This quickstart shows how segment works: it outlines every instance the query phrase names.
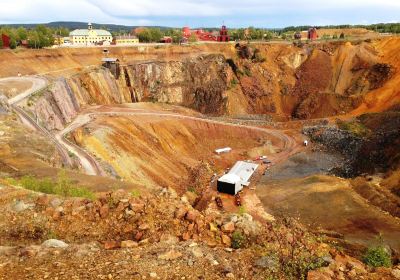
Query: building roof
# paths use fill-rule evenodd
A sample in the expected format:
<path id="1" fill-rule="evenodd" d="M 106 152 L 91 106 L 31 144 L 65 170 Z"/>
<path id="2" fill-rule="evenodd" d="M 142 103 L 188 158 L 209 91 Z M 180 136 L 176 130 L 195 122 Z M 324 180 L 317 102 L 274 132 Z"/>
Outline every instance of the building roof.
<path id="1" fill-rule="evenodd" d="M 104 58 L 103 57 L 102 62 L 116 62 L 120 60 L 116 58 L 115 58 Z"/>
<path id="2" fill-rule="evenodd" d="M 125 35 L 121 36 L 117 36 L 114 38 L 118 40 L 121 39 L 137 39 L 137 37 L 132 35 Z"/>
<path id="3" fill-rule="evenodd" d="M 89 30 L 87 29 L 77 29 L 72 31 L 71 31 L 69 35 L 72 36 L 89 36 Z M 98 36 L 112 36 L 110 32 L 106 30 L 96 29 L 91 30 L 94 31 L 97 35 Z"/>
<path id="4" fill-rule="evenodd" d="M 218 181 L 219 181 L 223 180 L 224 182 L 228 182 L 224 180 L 228 180 L 234 181 L 234 178 L 238 178 L 242 185 L 247 185 L 249 184 L 249 180 L 250 178 L 258 167 L 258 164 L 256 164 L 249 162 L 242 161 L 238 161 L 231 169 L 228 173 L 222 176 Z M 231 176 L 226 177 L 224 176 L 229 175 Z"/>
<path id="5" fill-rule="evenodd" d="M 229 183 L 231 184 L 235 184 L 241 181 L 240 177 L 235 174 L 229 174 L 229 173 L 224 175 L 217 181 Z"/>
<path id="6" fill-rule="evenodd" d="M 215 150 L 216 153 L 228 152 L 232 150 L 232 148 L 228 147 L 223 147 L 225 148 L 220 148 Z"/>

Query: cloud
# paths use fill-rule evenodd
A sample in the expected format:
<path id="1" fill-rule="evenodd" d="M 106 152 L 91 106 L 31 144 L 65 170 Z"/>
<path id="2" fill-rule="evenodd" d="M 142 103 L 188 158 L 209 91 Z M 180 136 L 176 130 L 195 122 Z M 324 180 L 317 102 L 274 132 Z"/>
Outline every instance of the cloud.
<path id="1" fill-rule="evenodd" d="M 392 20 L 400 15 L 400 0 L 305 0 L 301 1 L 293 0 L 191 0 L 73 0 L 0 0 L 0 22 L 7 23 L 47 22 L 52 21 L 77 21 L 126 24 L 133 25 L 151 24 L 164 25 L 182 25 L 186 22 L 201 23 L 208 25 L 224 20 L 241 25 L 250 25 L 255 23 L 267 26 L 279 22 L 280 25 L 290 25 L 296 22 L 312 22 L 316 20 L 324 22 L 343 23 L 343 21 L 351 22 L 368 18 L 368 22 Z M 347 14 L 347 18 L 342 18 L 340 14 Z"/>

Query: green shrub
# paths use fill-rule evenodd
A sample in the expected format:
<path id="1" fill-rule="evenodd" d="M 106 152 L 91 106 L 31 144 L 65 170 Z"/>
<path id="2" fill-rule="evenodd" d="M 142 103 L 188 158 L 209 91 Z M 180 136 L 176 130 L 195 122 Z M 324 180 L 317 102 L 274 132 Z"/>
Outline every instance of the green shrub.
<path id="1" fill-rule="evenodd" d="M 18 184 L 24 188 L 30 190 L 43 193 L 61 195 L 67 197 L 82 197 L 90 199 L 94 199 L 95 197 L 94 193 L 87 188 L 86 187 L 74 185 L 71 181 L 67 176 L 64 171 L 63 171 L 58 174 L 58 178 L 55 182 L 48 178 L 39 179 L 34 177 L 30 175 L 24 176 L 18 180 L 13 180 L 13 184 Z"/>
<path id="2" fill-rule="evenodd" d="M 242 215 L 246 213 L 246 208 L 243 206 L 239 206 L 238 212 L 240 216 L 241 215 Z"/>
<path id="3" fill-rule="evenodd" d="M 368 128 L 363 124 L 361 122 L 355 121 L 345 122 L 347 121 L 340 121 L 340 119 L 337 123 L 337 124 L 340 129 L 348 131 L 357 136 L 362 137 L 367 136 L 370 132 Z"/>
<path id="4" fill-rule="evenodd" d="M 140 192 L 137 190 L 132 190 L 131 192 L 131 196 L 136 198 L 139 197 L 140 197 Z"/>
<path id="5" fill-rule="evenodd" d="M 389 252 L 382 246 L 378 246 L 374 247 L 370 247 L 368 248 L 366 253 L 363 258 L 363 261 L 368 265 L 374 267 L 389 267 L 392 265 L 391 260 L 391 256 Z"/>
<path id="6" fill-rule="evenodd" d="M 244 74 L 249 77 L 253 76 L 252 75 L 250 69 L 246 68 L 244 68 Z"/>
<path id="7" fill-rule="evenodd" d="M 238 84 L 238 81 L 234 78 L 232 78 L 230 82 L 230 87 L 233 88 Z"/>
<path id="8" fill-rule="evenodd" d="M 232 235 L 232 248 L 237 249 L 238 249 L 242 247 L 244 242 L 244 238 L 241 232 L 238 231 L 234 231 Z"/>

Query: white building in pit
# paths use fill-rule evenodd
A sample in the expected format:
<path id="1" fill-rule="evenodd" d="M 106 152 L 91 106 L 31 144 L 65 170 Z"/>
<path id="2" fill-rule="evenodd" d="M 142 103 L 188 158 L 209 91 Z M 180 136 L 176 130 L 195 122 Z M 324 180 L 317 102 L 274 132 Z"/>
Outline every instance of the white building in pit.
<path id="1" fill-rule="evenodd" d="M 219 178 L 217 182 L 217 190 L 220 192 L 236 195 L 237 193 L 243 189 L 243 186 L 247 186 L 250 184 L 249 180 L 254 173 L 258 167 L 258 165 L 250 162 L 238 161 L 231 169 L 228 173 Z"/>

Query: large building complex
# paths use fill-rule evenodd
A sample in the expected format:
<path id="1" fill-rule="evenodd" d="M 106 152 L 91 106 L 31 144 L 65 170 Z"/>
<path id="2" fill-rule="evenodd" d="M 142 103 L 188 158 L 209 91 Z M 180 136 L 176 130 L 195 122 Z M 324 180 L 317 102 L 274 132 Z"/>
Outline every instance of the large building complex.
<path id="1" fill-rule="evenodd" d="M 93 29 L 91 23 L 88 24 L 88 29 L 77 29 L 71 32 L 70 33 L 70 41 L 72 45 L 108 45 L 112 43 L 113 37 L 112 39 L 112 35 L 109 31 L 98 29 Z"/>

